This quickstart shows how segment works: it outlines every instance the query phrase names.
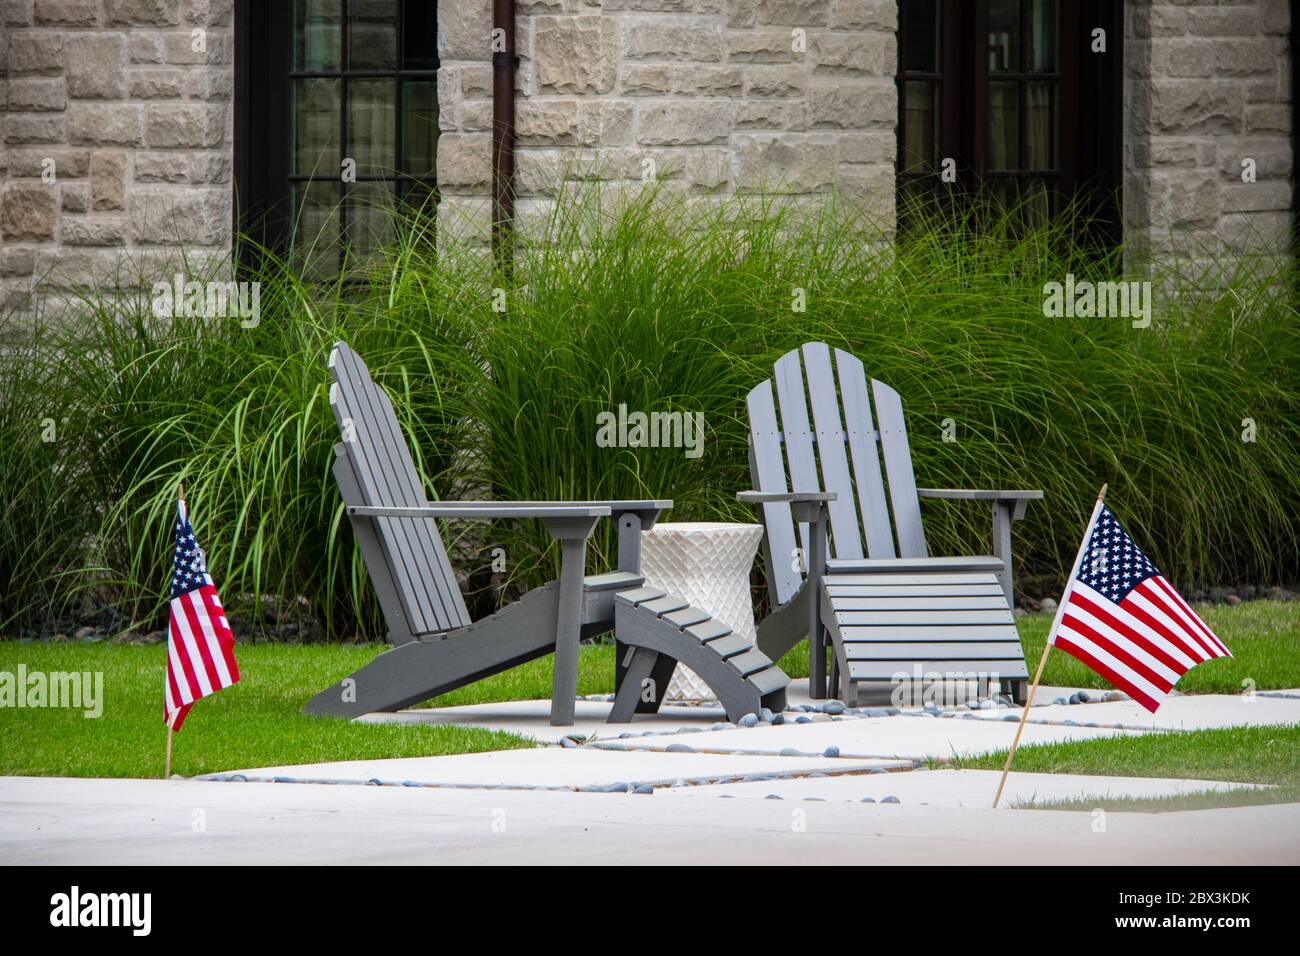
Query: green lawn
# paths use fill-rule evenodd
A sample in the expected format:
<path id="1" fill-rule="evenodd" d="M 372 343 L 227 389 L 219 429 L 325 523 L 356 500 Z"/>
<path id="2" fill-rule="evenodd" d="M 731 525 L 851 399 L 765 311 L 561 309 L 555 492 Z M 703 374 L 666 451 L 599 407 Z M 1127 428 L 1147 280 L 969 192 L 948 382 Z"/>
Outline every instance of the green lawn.
<path id="1" fill-rule="evenodd" d="M 250 767 L 355 759 L 452 754 L 531 746 L 530 742 L 515 735 L 472 728 L 351 724 L 347 721 L 303 716 L 298 711 L 311 695 L 371 659 L 380 648 L 361 646 L 247 645 L 236 650 L 242 676 L 240 683 L 196 704 L 174 743 L 172 771 L 186 776 Z M 103 716 L 91 719 L 71 709 L 0 709 L 0 774 L 126 777 L 161 777 L 166 733 L 162 718 L 165 645 L 51 644 L 0 642 L 0 670 L 14 673 L 21 662 L 30 670 L 103 672 Z"/>
<path id="2" fill-rule="evenodd" d="M 240 645 L 237 651 L 243 677 L 239 685 L 198 703 L 175 743 L 173 770 L 186 776 L 245 767 L 338 760 L 473 752 L 531 745 L 519 736 L 465 728 L 363 725 L 299 714 L 308 697 L 373 658 L 383 646 Z M 0 730 L 6 745 L 0 752 L 0 774 L 92 776 L 159 776 L 166 733 L 161 720 L 164 647 L 0 642 L 0 671 L 15 672 L 20 663 L 30 670 L 103 672 L 105 697 L 104 714 L 95 720 L 65 709 L 0 709 Z M 1186 692 L 1240 692 L 1242 679 L 1252 677 L 1258 690 L 1300 686 L 1300 614 L 1293 603 L 1254 602 L 1205 611 L 1207 621 L 1238 656 L 1205 664 L 1189 673 L 1178 686 Z M 1210 743 L 1202 755 L 1197 734 L 1183 734 L 1158 752 L 1175 755 L 1163 764 L 1134 762 L 1148 774 L 1253 780 L 1236 769 L 1252 766 L 1258 739 L 1243 731 L 1240 740 L 1224 750 L 1237 762 L 1220 768 L 1220 752 Z M 429 707 L 518 699 L 545 699 L 552 693 L 552 659 L 546 657 L 428 702 Z M 584 646 L 580 657 L 579 694 L 611 693 L 613 686 L 613 646 Z M 1043 680 L 1048 684 L 1105 688 L 1104 682 L 1063 653 L 1052 653 Z M 1032 668 L 1051 617 L 1031 614 L 1018 622 Z M 799 645 L 780 662 L 793 677 L 807 676 L 807 645 Z M 1036 756 L 1026 747 L 1016 759 L 1020 769 L 1033 769 L 1026 761 L 1052 759 L 1052 753 Z M 1137 753 L 1165 735 L 1123 741 Z M 1287 730 L 1292 767 L 1295 761 L 1295 739 Z M 1118 742 L 1097 741 L 1103 755 Z M 1085 772 L 1130 773 L 1127 769 L 1094 769 Z"/>
<path id="3" fill-rule="evenodd" d="M 1098 798 L 1030 805 L 1042 809 L 1087 809 L 1098 806 L 1113 809 L 1161 811 L 1300 801 L 1300 726 L 1277 726 L 1150 734 L 1021 747 L 1016 752 L 1014 771 L 1143 777 L 1164 777 L 1274 784 L 1277 789 L 1186 797 L 1127 799 Z M 1001 770 L 1005 764 L 1006 752 L 949 762 L 958 767 Z"/>

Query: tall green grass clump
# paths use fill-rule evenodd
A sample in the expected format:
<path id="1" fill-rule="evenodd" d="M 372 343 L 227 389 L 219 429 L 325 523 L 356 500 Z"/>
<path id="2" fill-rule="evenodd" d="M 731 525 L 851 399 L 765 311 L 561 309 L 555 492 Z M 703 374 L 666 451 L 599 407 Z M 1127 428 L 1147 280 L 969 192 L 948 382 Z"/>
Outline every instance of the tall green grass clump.
<path id="1" fill-rule="evenodd" d="M 849 350 L 902 394 L 920 486 L 1045 489 L 1015 534 L 1019 578 L 1050 591 L 1067 571 L 1098 486 L 1109 481 L 1112 506 L 1165 573 L 1185 589 L 1213 583 L 1290 583 L 1300 576 L 1300 348 L 1295 309 L 1296 275 L 1289 261 L 1238 257 L 1218 272 L 1149 266 L 1155 301 L 1150 328 L 1135 329 L 1127 318 L 1045 318 L 1044 282 L 1148 278 L 1132 252 L 1090 250 L 1072 213 L 1032 227 L 1015 215 L 959 216 L 920 211 L 898 237 L 833 199 L 810 210 L 759 197 L 717 202 L 650 191 L 635 197 L 591 187 L 565 194 L 548 219 L 520 232 L 510 270 L 445 231 L 436 253 L 425 227 L 406 227 L 380 256 L 346 263 L 337 282 L 307 281 L 305 267 L 262 256 L 261 321 L 251 330 L 232 320 L 155 320 L 144 306 L 90 296 L 75 315 L 0 358 L 3 524 L 0 534 L 0 632 L 47 629 L 90 614 L 143 626 L 160 620 L 176 485 L 181 481 L 223 596 L 270 596 L 315 618 L 329 638 L 383 632 L 329 469 L 337 431 L 328 409 L 326 355 L 337 338 L 351 342 L 392 397 L 431 497 L 554 499 L 672 497 L 668 519 L 754 520 L 733 498 L 749 485 L 744 397 L 783 353 L 813 339 Z M 556 548 L 535 521 L 445 528 L 478 612 L 555 573 Z M 630 412 L 703 415 L 702 453 L 681 447 L 604 447 L 597 416 Z M 988 515 L 971 503 L 925 503 L 926 531 L 934 554 L 987 548 Z M 595 539 L 593 567 L 612 563 L 613 538 L 606 526 Z M 503 547 L 507 573 L 491 576 L 488 554 Z M 58 422 L 58 440 L 41 441 L 41 421 Z"/>
<path id="2" fill-rule="evenodd" d="M 380 622 L 330 472 L 338 431 L 328 404 L 327 356 L 335 340 L 347 339 L 368 356 L 376 379 L 389 390 L 424 474 L 443 477 L 462 442 L 464 426 L 445 406 L 447 352 L 461 350 L 403 276 L 368 267 L 329 287 L 310 284 L 284 262 L 265 254 L 257 271 L 243 278 L 262 283 L 257 324 L 230 319 L 156 318 L 147 297 L 86 296 L 73 318 L 45 329 L 4 358 L 5 398 L 0 406 L 1 441 L 18 451 L 1 470 L 5 517 L 0 563 L 6 585 L 0 597 L 0 633 L 66 631 L 81 623 L 148 629 L 163 624 L 178 490 L 182 485 L 199 540 L 231 614 L 252 633 L 376 633 Z M 410 280 L 437 272 L 413 265 L 421 245 L 411 241 L 404 252 Z M 57 440 L 42 442 L 38 424 L 57 420 Z M 211 276 L 186 273 L 185 279 L 205 282 Z"/>
<path id="3" fill-rule="evenodd" d="M 1075 211 L 1028 229 L 1018 211 L 957 216 L 917 209 L 899 240 L 884 243 L 879 225 L 833 202 L 811 214 L 761 197 L 695 207 L 657 195 L 616 209 L 591 196 L 557 208 L 540 240 L 521 247 L 505 311 L 479 306 L 470 320 L 481 379 L 473 413 L 484 433 L 486 482 L 502 498 L 665 496 L 677 501 L 671 518 L 754 519 L 733 497 L 749 485 L 744 395 L 770 373 L 776 357 L 812 339 L 858 354 L 871 374 L 899 390 L 904 400 L 919 485 L 936 487 L 1043 488 L 1047 496 L 1015 530 L 1019 572 L 1056 588 L 1068 569 L 1097 489 L 1109 481 L 1113 506 L 1168 574 L 1187 588 L 1221 582 L 1295 580 L 1300 487 L 1300 351 L 1290 263 L 1240 258 L 1234 270 L 1211 275 L 1152 267 L 1152 327 L 1138 330 L 1127 318 L 1046 318 L 1043 309 L 1045 282 L 1146 278 L 1118 249 L 1099 257 Z M 706 416 L 705 453 L 691 460 L 679 449 L 600 448 L 594 416 L 622 405 L 640 411 L 699 410 Z M 925 503 L 929 543 L 934 554 L 987 549 L 988 515 L 974 504 Z M 534 530 L 512 525 L 499 531 L 518 553 L 537 554 L 545 542 Z M 1246 418 L 1257 423 L 1256 441 L 1241 440 Z"/>

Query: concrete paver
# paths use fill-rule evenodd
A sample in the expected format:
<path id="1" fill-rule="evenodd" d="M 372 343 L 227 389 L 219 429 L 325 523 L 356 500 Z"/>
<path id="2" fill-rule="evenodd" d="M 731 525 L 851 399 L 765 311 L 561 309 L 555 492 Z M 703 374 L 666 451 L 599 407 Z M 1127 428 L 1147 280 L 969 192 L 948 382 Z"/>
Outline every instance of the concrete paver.
<path id="1" fill-rule="evenodd" d="M 685 735 L 663 735 L 602 742 L 592 746 L 601 748 L 662 750 L 673 744 L 684 744 L 698 751 L 777 754 L 789 748 L 805 753 L 822 753 L 829 747 L 838 747 L 840 757 L 893 757 L 922 760 L 969 756 L 1008 749 L 1015 734 L 1016 724 L 1009 722 L 901 715 L 892 717 L 827 720 L 812 723 L 707 732 Z M 1033 724 L 1026 726 L 1021 745 L 1092 739 L 1132 733 L 1124 730 Z M 1019 712 L 1003 709 L 1003 715 Z"/>
<path id="2" fill-rule="evenodd" d="M 705 728 L 727 719 L 722 707 L 713 705 L 665 705 L 657 715 L 637 715 L 631 723 L 609 724 L 605 722 L 611 706 L 609 702 L 584 700 L 576 702 L 575 722 L 572 727 L 554 727 L 549 724 L 550 706 L 549 700 L 525 700 L 448 707 L 408 709 L 394 713 L 373 713 L 357 718 L 358 722 L 472 726 L 514 733 L 545 743 L 558 743 L 562 738 L 613 739 L 621 734 L 671 733 L 683 728 Z M 788 687 L 789 716 L 803 705 L 819 705 L 826 702 L 812 700 L 808 693 L 807 678 L 794 680 Z M 1072 694 L 1076 689 L 1040 687 L 1036 699 L 1041 702 Z M 966 698 L 961 692 L 945 699 L 957 702 L 957 710 L 966 711 L 959 703 Z M 903 707 L 904 712 L 917 712 L 920 706 Z M 890 703 L 885 696 L 873 706 Z M 982 712 L 997 717 L 1000 712 Z"/>
<path id="3" fill-rule="evenodd" d="M 1002 750 L 1010 744 L 1019 710 L 960 711 L 953 715 L 831 719 L 822 714 L 802 724 L 617 738 L 618 734 L 706 727 L 723 718 L 714 708 L 674 707 L 624 726 L 605 725 L 608 702 L 580 701 L 575 728 L 549 728 L 547 701 L 531 701 L 384 715 L 387 720 L 461 723 L 512 730 L 549 742 L 567 736 L 603 738 L 580 748 L 549 747 L 478 754 L 285 766 L 241 771 L 248 778 L 356 784 L 0 778 L 0 863 L 478 863 L 947 863 L 1017 863 L 1027 859 L 1074 864 L 1300 863 L 1300 804 L 1149 814 L 1110 811 L 1100 833 L 1091 812 L 989 809 L 998 772 L 912 769 L 914 762 Z M 1300 722 L 1300 698 L 1262 695 L 1250 702 L 1231 696 L 1173 698 L 1152 718 L 1132 702 L 1032 707 L 1022 744 L 1140 735 L 1154 729 Z M 1007 804 L 1085 797 L 1102 807 L 1117 797 L 1183 794 L 1245 786 L 1209 781 L 1012 773 L 1006 797 Z M 616 784 L 653 784 L 652 794 L 574 792 Z M 204 830 L 193 830 L 196 809 L 203 810 Z M 374 779 L 391 786 L 361 786 Z"/>
<path id="4" fill-rule="evenodd" d="M 905 773 L 808 778 L 674 788 L 669 792 L 692 796 L 764 799 L 773 794 L 787 800 L 861 801 L 868 797 L 877 802 L 893 796 L 903 804 L 985 809 L 990 807 L 1001 773 L 993 770 L 938 769 Z M 1084 798 L 1096 801 L 1095 806 L 1105 807 L 1108 800 L 1129 797 L 1160 797 L 1249 788 L 1254 785 L 1212 781 L 1011 772 L 1003 796 L 1004 806 Z"/>
<path id="5" fill-rule="evenodd" d="M 1081 724 L 1095 723 L 1099 726 L 1122 726 L 1127 729 L 1158 730 L 1198 730 L 1245 726 L 1264 726 L 1284 724 L 1300 724 L 1300 699 L 1257 695 L 1250 697 L 1235 695 L 1191 695 L 1168 698 L 1153 715 L 1133 701 L 1031 707 L 1028 720 L 1037 723 L 1061 723 L 1068 720 Z M 1020 714 L 1020 708 L 991 711 L 972 711 L 981 720 L 1000 720 L 1008 713 Z"/>
<path id="6" fill-rule="evenodd" d="M 464 790 L 51 778 L 0 778 L 0 863 L 17 864 L 495 864 L 869 864 L 874 866 L 1037 862 L 1075 865 L 1294 864 L 1300 861 L 1300 804 L 1161 814 L 1108 813 L 1104 833 L 1095 830 L 1092 813 L 965 809 L 928 806 L 703 799 L 666 793 L 650 795 Z M 197 833 L 193 823 L 200 808 L 206 825 Z"/>
<path id="7" fill-rule="evenodd" d="M 233 771 L 249 779 L 268 781 L 279 776 L 297 781 L 346 782 L 360 785 L 372 780 L 399 785 L 408 781 L 428 786 L 463 787 L 534 787 L 573 788 L 621 783 L 671 783 L 676 780 L 707 781 L 753 774 L 859 773 L 912 767 L 910 761 L 828 759 L 823 757 L 791 757 L 633 751 L 615 752 L 586 748 L 567 749 L 550 747 L 434 757 L 418 757 L 296 765 Z"/>
<path id="8" fill-rule="evenodd" d="M 576 701 L 574 726 L 554 727 L 550 725 L 550 700 L 527 700 L 448 707 L 411 709 L 390 713 L 373 713 L 357 718 L 357 722 L 475 726 L 515 733 L 546 743 L 557 743 L 564 737 L 610 738 L 626 732 L 642 733 L 648 731 L 671 733 L 683 727 L 706 727 L 727 719 L 722 707 L 699 705 L 664 705 L 658 714 L 638 715 L 632 723 L 610 724 L 605 722 L 613 704 L 599 701 Z"/>

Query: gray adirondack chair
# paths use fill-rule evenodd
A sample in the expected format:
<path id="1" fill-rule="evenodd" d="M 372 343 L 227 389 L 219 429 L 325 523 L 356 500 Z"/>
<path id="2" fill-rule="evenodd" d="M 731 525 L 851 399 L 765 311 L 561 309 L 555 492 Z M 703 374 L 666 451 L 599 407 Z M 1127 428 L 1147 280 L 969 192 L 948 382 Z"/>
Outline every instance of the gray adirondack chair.
<path id="1" fill-rule="evenodd" d="M 305 706 L 306 713 L 345 716 L 400 709 L 550 653 L 556 654 L 551 723 L 564 726 L 573 724 L 579 641 L 613 628 L 615 593 L 640 587 L 645 579 L 639 574 L 639 537 L 672 502 L 661 500 L 586 502 L 428 502 L 388 397 L 372 380 L 363 361 L 348 345 L 339 342 L 330 355 L 330 404 L 344 440 L 335 445 L 334 475 L 388 628 L 388 641 L 396 646 L 339 683 L 322 691 Z M 477 623 L 471 621 L 438 532 L 437 519 L 536 518 L 561 542 L 561 576 Z M 599 519 L 610 516 L 619 528 L 620 571 L 585 576 L 585 546 Z"/>
<path id="2" fill-rule="evenodd" d="M 889 687 L 901 681 L 974 678 L 985 684 L 1011 682 L 1013 694 L 1022 699 L 1028 675 L 1012 614 L 1011 524 L 1042 491 L 917 489 L 899 394 L 882 382 L 867 380 L 862 362 L 843 351 L 821 343 L 809 343 L 777 360 L 773 377 L 748 393 L 750 460 L 754 489 L 737 497 L 758 507 L 765 527 L 764 545 L 768 587 L 774 610 L 759 626 L 758 648 L 776 660 L 805 635 L 810 635 L 810 686 L 814 698 L 827 695 L 825 639 L 833 644 L 830 683 L 854 704 L 860 689 Z M 992 507 L 992 556 L 930 557 L 920 510 L 922 497 L 985 501 Z"/>
<path id="3" fill-rule="evenodd" d="M 428 502 L 388 396 L 373 382 L 362 359 L 341 342 L 332 350 L 330 404 L 344 440 L 335 445 L 334 475 L 394 647 L 344 679 L 320 692 L 304 707 L 305 713 L 348 717 L 406 707 L 553 652 L 556 656 L 550 722 L 560 727 L 574 724 L 579 642 L 619 626 L 617 695 L 608 720 L 617 723 L 657 709 L 678 660 L 692 667 L 713 689 L 732 718 L 784 703 L 785 675 L 747 642 L 726 639 L 730 631 L 687 603 L 645 586 L 640 571 L 640 536 L 672 502 L 665 500 L 574 502 Z M 440 519 L 538 518 L 561 544 L 561 578 L 530 591 L 516 602 L 479 621 L 470 620 L 436 525 Z M 618 570 L 600 575 L 585 575 L 585 545 L 602 516 L 615 520 L 618 538 Z"/>

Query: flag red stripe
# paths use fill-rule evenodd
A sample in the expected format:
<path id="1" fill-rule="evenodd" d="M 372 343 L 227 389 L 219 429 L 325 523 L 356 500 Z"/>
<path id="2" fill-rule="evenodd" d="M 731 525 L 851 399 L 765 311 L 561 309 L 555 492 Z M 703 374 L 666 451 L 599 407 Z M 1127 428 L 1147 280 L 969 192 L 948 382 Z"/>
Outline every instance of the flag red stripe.
<path id="1" fill-rule="evenodd" d="M 1187 642 L 1196 649 L 1196 654 L 1203 662 L 1219 655 L 1193 627 L 1189 624 L 1169 601 L 1164 592 L 1155 585 L 1155 578 L 1149 578 L 1134 590 L 1151 603 L 1172 622 L 1170 626 L 1177 628 L 1177 633 Z"/>
<path id="2" fill-rule="evenodd" d="M 165 709 L 174 709 L 182 704 L 182 700 L 178 685 L 177 685 L 170 658 L 170 647 L 166 671 L 167 693 L 169 700 L 165 701 Z"/>
<path id="3" fill-rule="evenodd" d="M 1179 632 L 1171 630 L 1169 624 L 1132 599 L 1131 594 L 1121 603 L 1125 611 L 1144 623 L 1164 639 L 1180 649 L 1188 657 L 1199 664 L 1204 658 L 1204 651 L 1198 644 Z M 1151 596 L 1139 588 L 1134 590 L 1150 602 Z M 1160 607 L 1155 601 L 1151 602 Z"/>
<path id="4" fill-rule="evenodd" d="M 183 723 L 193 705 L 191 704 L 184 704 L 169 716 L 168 724 L 174 732 L 180 730 Z"/>
<path id="5" fill-rule="evenodd" d="M 1154 713 L 1160 704 L 1129 681 L 1118 674 L 1105 664 L 1071 641 L 1068 636 L 1058 633 L 1055 645 L 1075 657 L 1095 672 L 1107 679 L 1116 687 L 1124 691 L 1150 712 Z"/>
<path id="6" fill-rule="evenodd" d="M 176 606 L 173 612 L 181 642 L 180 646 L 193 670 L 193 674 L 198 688 L 194 699 L 201 699 L 214 691 L 207 670 L 204 666 L 199 645 L 199 637 L 195 632 L 186 608 L 187 602 L 184 595 L 175 599 Z"/>
<path id="7" fill-rule="evenodd" d="M 1180 675 L 1186 671 L 1186 666 L 1168 653 L 1166 649 L 1155 643 L 1106 608 L 1076 590 L 1071 596 L 1070 603 L 1076 603 L 1145 650 Z"/>
<path id="8" fill-rule="evenodd" d="M 1060 632 L 1066 635 L 1075 646 L 1108 667 L 1118 676 L 1129 684 L 1134 686 L 1142 693 L 1152 699 L 1162 701 L 1167 695 L 1168 691 L 1152 683 L 1122 660 L 1114 656 L 1107 648 L 1098 645 L 1086 634 L 1074 629 L 1071 623 L 1064 621 L 1060 628 Z M 1165 682 L 1176 682 L 1179 677 L 1167 674 Z"/>
<path id="9" fill-rule="evenodd" d="M 211 680 L 213 693 L 233 683 L 229 676 L 222 647 L 222 634 L 224 630 L 212 619 L 209 607 L 203 598 L 203 592 L 209 585 L 204 586 L 186 595 L 200 629 L 199 638 L 202 642 L 205 661 L 210 661 L 209 674 L 215 678 Z"/>
<path id="10" fill-rule="evenodd" d="M 1195 645 L 1204 662 L 1220 656 L 1218 650 L 1212 641 L 1205 639 L 1203 631 L 1193 625 L 1176 601 L 1170 600 L 1169 594 L 1158 584 L 1159 578 L 1149 578 L 1139 585 L 1139 593 L 1167 614 L 1181 633 L 1186 633 L 1188 643 Z"/>
<path id="11" fill-rule="evenodd" d="M 1218 637 L 1199 616 L 1163 577 L 1158 576 L 1152 580 L 1165 592 L 1178 608 L 1182 610 L 1188 619 L 1201 631 L 1217 650 L 1217 656 L 1231 656 L 1230 652 Z"/>
<path id="12" fill-rule="evenodd" d="M 205 634 L 192 599 L 194 591 L 180 597 L 180 602 L 185 614 L 209 683 L 213 691 L 221 688 L 222 682 L 212 659 L 208 640 Z"/>
<path id="13" fill-rule="evenodd" d="M 214 587 L 207 586 L 202 589 L 203 599 L 216 628 L 221 652 L 232 683 L 239 681 L 239 672 L 234 653 L 234 637 L 225 620 L 223 611 L 220 606 Z"/>
<path id="14" fill-rule="evenodd" d="M 1159 689 L 1167 693 L 1174 684 L 1164 676 L 1154 671 L 1144 662 L 1078 618 L 1070 614 L 1068 610 L 1062 621 L 1063 625 L 1067 622 L 1072 629 L 1080 633 Z M 1180 675 L 1185 671 L 1174 668 Z"/>
<path id="15" fill-rule="evenodd" d="M 203 696 L 201 689 L 181 633 L 179 623 L 177 619 L 175 606 L 173 605 L 170 620 L 171 643 L 170 648 L 169 665 L 173 659 L 179 662 L 186 684 L 190 692 L 189 696 L 191 700 L 197 699 Z"/>

